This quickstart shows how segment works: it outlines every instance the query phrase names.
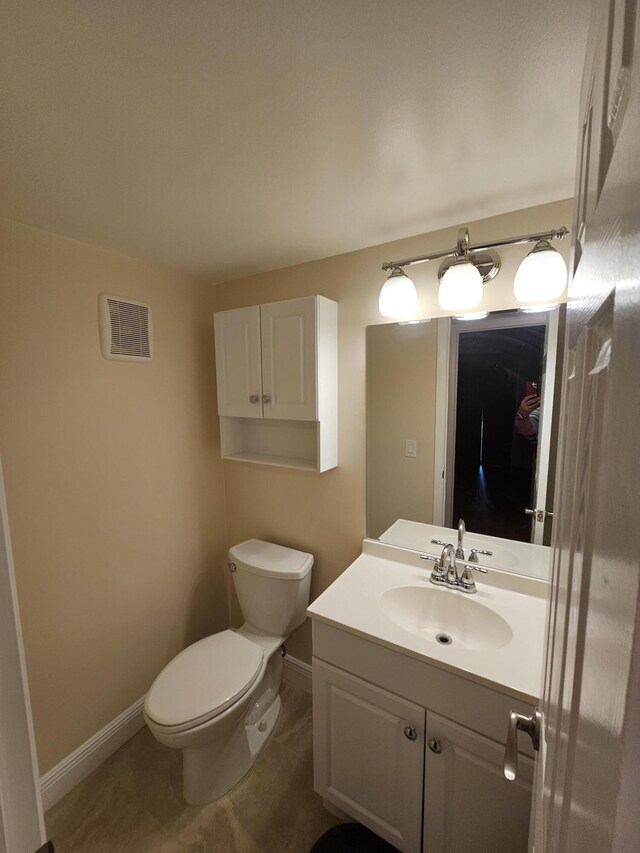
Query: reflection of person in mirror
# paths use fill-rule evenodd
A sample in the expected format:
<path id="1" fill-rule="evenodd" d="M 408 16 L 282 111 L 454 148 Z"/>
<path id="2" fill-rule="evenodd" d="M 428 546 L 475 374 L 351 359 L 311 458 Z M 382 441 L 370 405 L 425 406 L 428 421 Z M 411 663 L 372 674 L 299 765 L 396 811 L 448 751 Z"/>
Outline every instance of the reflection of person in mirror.
<path id="1" fill-rule="evenodd" d="M 532 442 L 537 440 L 539 425 L 540 406 L 541 398 L 535 394 L 524 396 L 519 406 L 515 418 L 515 428 L 519 435 Z"/>

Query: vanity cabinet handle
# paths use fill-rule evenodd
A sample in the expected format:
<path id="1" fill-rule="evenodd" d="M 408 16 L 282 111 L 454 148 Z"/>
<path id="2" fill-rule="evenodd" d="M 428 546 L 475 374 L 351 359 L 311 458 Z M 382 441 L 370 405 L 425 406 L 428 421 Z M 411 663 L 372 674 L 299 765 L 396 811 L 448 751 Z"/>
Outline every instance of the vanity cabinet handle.
<path id="1" fill-rule="evenodd" d="M 503 769 L 504 775 L 508 781 L 515 781 L 517 774 L 517 760 L 518 756 L 517 743 L 517 734 L 519 730 L 527 733 L 531 738 L 534 751 L 539 750 L 542 715 L 540 708 L 535 708 L 532 716 L 526 716 L 511 708 L 509 722 Z"/>
<path id="2" fill-rule="evenodd" d="M 255 394 L 251 394 L 249 398 L 251 404 L 257 404 L 259 401 L 259 396 Z"/>
<path id="3" fill-rule="evenodd" d="M 265 394 L 264 396 L 263 394 L 262 400 L 264 404 L 268 404 L 271 403 L 271 396 L 267 394 Z"/>
<path id="4" fill-rule="evenodd" d="M 432 738 L 428 740 L 428 745 L 431 751 L 439 755 L 442 751 L 442 746 L 441 741 L 437 738 Z"/>
<path id="5" fill-rule="evenodd" d="M 417 730 L 413 727 L 408 726 L 404 728 L 404 733 L 408 740 L 415 741 L 417 738 Z"/>

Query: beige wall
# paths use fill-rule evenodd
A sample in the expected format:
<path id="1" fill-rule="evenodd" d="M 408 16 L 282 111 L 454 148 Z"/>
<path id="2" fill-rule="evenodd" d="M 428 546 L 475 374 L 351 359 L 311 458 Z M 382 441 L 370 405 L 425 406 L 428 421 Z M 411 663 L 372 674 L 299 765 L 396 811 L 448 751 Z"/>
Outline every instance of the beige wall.
<path id="1" fill-rule="evenodd" d="M 315 558 L 312 598 L 328 586 L 360 552 L 366 519 L 365 326 L 382 322 L 377 310 L 382 261 L 454 246 L 457 228 L 453 228 L 212 287 L 172 271 L 0 219 L 0 449 L 5 473 L 19 597 L 41 773 L 59 761 L 141 696 L 165 663 L 187 644 L 228 624 L 224 565 L 226 546 L 254 535 L 313 552 Z M 220 462 L 212 324 L 213 307 L 223 309 L 319 293 L 339 301 L 339 467 L 322 475 L 232 462 Z M 107 291 L 151 303 L 156 331 L 156 359 L 150 364 L 109 362 L 100 355 L 97 321 L 97 295 Z M 571 223 L 571 202 L 567 201 L 471 223 L 472 241 L 487 240 Z M 487 288 L 484 306 L 490 310 L 512 306 L 512 279 L 525 247 L 503 250 L 503 270 Z M 419 291 L 421 316 L 438 316 L 436 263 L 411 270 Z M 312 655 L 308 622 L 289 639 L 289 653 L 308 661 Z"/>
<path id="2" fill-rule="evenodd" d="M 335 257 L 218 285 L 216 307 L 224 309 L 318 293 L 339 302 L 339 467 L 322 475 L 228 461 L 224 463 L 228 540 L 235 543 L 253 535 L 313 552 L 316 558 L 312 588 L 312 598 L 326 588 L 360 552 L 366 526 L 365 328 L 370 324 L 381 323 L 376 301 L 385 276 L 379 267 L 385 261 L 454 247 L 457 233 L 456 227 Z M 567 200 L 470 223 L 472 244 L 572 224 L 572 201 Z M 496 310 L 514 306 L 513 280 L 518 264 L 529 249 L 523 246 L 501 249 L 502 269 L 497 278 L 486 286 L 481 310 Z M 414 267 L 411 272 L 419 293 L 419 316 L 443 316 L 437 304 L 437 262 Z M 288 652 L 308 662 L 311 656 L 311 636 L 308 621 L 289 639 Z M 569 240 L 558 245 L 568 259 Z"/>
<path id="3" fill-rule="evenodd" d="M 367 331 L 367 360 L 366 364 L 367 464 L 366 476 L 367 498 L 367 535 L 378 538 L 394 521 L 401 518 L 418 521 L 431 521 L 433 516 L 433 493 L 435 448 L 437 355 L 437 321 L 412 325 L 389 323 L 371 327 Z M 405 439 L 417 441 L 416 457 L 405 456 Z"/>
<path id="4" fill-rule="evenodd" d="M 190 641 L 227 626 L 227 607 L 223 569 L 225 546 L 223 491 L 216 410 L 212 319 L 214 290 L 175 272 L 6 221 L 0 221 L 0 449 L 5 475 L 20 606 L 41 773 L 46 771 L 143 695 L 165 663 Z M 151 303 L 156 333 L 154 362 L 147 364 L 106 361 L 100 354 L 97 319 L 98 293 L 105 291 Z"/>

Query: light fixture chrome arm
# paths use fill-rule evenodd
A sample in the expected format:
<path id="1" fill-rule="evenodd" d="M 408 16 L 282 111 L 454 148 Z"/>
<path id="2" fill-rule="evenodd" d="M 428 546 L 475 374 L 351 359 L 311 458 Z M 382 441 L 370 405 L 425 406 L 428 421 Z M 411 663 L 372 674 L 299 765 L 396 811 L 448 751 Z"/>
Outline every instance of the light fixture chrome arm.
<path id="1" fill-rule="evenodd" d="M 504 239 L 469 245 L 469 233 L 467 228 L 460 229 L 457 245 L 454 249 L 382 263 L 382 269 L 385 271 L 453 256 L 462 257 L 469 253 L 480 252 L 503 246 L 536 243 L 543 240 L 549 241 L 556 239 L 562 239 L 567 236 L 569 232 L 567 228 L 563 226 L 561 228 L 539 233 L 525 235 Z"/>

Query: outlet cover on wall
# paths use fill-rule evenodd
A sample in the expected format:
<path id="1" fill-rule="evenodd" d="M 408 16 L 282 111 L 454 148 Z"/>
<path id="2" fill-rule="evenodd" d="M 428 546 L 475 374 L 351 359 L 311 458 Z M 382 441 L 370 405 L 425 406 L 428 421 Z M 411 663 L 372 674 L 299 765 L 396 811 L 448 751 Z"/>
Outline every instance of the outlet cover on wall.
<path id="1" fill-rule="evenodd" d="M 417 455 L 417 440 L 407 439 L 405 441 L 405 456 L 408 457 L 415 458 Z"/>

